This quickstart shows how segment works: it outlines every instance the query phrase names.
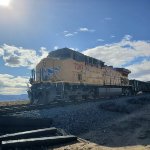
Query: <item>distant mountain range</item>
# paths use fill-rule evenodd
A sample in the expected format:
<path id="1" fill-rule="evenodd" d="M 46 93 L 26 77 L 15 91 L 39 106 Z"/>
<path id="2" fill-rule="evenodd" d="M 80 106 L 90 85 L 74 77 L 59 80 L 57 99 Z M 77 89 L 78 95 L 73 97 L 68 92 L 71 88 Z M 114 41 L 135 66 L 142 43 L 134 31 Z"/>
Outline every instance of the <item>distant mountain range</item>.
<path id="1" fill-rule="evenodd" d="M 21 100 L 28 100 L 28 95 L 26 94 L 23 94 L 19 95 L 0 95 L 0 101 L 8 101 Z"/>

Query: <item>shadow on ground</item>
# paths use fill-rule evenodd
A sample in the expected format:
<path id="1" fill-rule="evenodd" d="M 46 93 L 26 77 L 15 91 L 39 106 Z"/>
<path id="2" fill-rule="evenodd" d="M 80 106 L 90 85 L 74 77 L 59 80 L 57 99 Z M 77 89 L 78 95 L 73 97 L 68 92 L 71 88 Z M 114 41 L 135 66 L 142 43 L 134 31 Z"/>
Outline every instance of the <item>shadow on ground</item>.
<path id="1" fill-rule="evenodd" d="M 110 147 L 123 147 L 127 146 L 146 145 L 150 145 L 150 98 L 148 95 L 147 97 L 143 97 L 135 98 L 128 99 L 123 102 L 107 102 L 99 105 L 100 108 L 112 113 L 116 112 L 119 114 L 123 114 L 117 118 L 113 121 L 111 120 L 107 122 L 106 126 L 101 128 L 101 126 L 97 127 L 97 129 L 95 130 L 90 131 L 86 133 L 80 134 L 79 136 L 97 144 Z"/>
<path id="2" fill-rule="evenodd" d="M 52 120 L 50 119 L 39 119 L 23 118 L 14 117 L 6 116 L 1 116 L 0 119 L 0 135 L 4 135 L 5 134 L 19 132 L 28 130 L 32 130 L 37 129 L 50 127 L 52 123 Z"/>

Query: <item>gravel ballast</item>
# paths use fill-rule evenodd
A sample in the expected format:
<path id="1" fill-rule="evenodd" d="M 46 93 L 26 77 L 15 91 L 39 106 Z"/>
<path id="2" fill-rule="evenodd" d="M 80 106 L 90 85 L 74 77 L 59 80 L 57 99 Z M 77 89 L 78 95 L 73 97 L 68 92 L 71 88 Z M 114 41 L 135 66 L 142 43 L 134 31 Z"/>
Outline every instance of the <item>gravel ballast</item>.
<path id="1" fill-rule="evenodd" d="M 133 145 L 137 143 L 140 144 L 147 144 L 150 136 L 146 133 L 150 124 L 150 121 L 148 120 L 150 112 L 150 98 L 149 100 L 150 95 L 139 95 L 141 96 L 129 97 L 125 97 L 108 100 L 103 100 L 92 102 L 88 102 L 68 105 L 64 106 L 60 106 L 53 108 L 40 110 L 36 110 L 17 113 L 18 114 L 13 114 L 13 116 L 29 118 L 50 118 L 52 121 L 52 126 L 63 129 L 69 133 L 91 141 L 101 145 L 114 146 L 118 146 Z M 140 121 L 144 119 L 147 121 Z M 140 132 L 143 131 L 143 134 Z"/>

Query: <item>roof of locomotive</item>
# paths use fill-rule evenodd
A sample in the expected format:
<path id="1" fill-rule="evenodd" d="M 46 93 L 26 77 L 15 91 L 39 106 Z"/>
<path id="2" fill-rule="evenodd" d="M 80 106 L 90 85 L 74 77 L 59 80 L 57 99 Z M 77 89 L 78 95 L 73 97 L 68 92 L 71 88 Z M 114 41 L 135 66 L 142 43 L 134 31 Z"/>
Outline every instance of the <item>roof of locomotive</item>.
<path id="1" fill-rule="evenodd" d="M 63 49 L 54 50 L 56 51 L 51 51 L 48 56 L 50 58 L 55 58 L 64 59 L 71 58 L 77 61 L 83 62 L 91 64 L 95 65 L 93 64 L 97 65 L 100 64 L 98 65 L 104 66 L 104 62 L 100 60 L 87 56 L 77 51 L 72 50 L 68 48 L 61 48 Z"/>
<path id="2" fill-rule="evenodd" d="M 127 74 L 131 73 L 131 71 L 127 69 L 123 68 L 116 68 L 114 69 L 124 74 L 129 75 Z"/>
<path id="3" fill-rule="evenodd" d="M 95 58 L 88 56 L 85 55 L 77 51 L 71 50 L 73 49 L 65 48 L 61 48 L 63 49 L 58 49 L 54 51 L 51 51 L 47 57 L 50 58 L 65 59 L 71 58 L 77 61 L 84 62 L 87 64 L 91 64 L 96 66 L 99 65 L 103 67 L 105 66 L 113 68 L 113 69 L 127 75 L 127 74 L 131 73 L 131 71 L 127 69 L 123 68 L 114 68 L 112 67 L 114 66 L 110 66 L 104 65 L 104 62 Z"/>

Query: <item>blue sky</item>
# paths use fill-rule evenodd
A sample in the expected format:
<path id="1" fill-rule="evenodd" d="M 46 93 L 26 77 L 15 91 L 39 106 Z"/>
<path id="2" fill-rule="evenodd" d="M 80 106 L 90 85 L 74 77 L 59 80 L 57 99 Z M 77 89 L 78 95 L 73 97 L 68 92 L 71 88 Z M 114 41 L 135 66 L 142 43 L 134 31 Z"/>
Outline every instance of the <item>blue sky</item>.
<path id="1" fill-rule="evenodd" d="M 117 67 L 125 66 L 133 72 L 130 78 L 134 78 L 146 81 L 150 80 L 150 18 L 150 1 L 148 0 L 96 0 L 11 0 L 8 7 L 0 5 L 0 81 L 0 94 L 12 94 L 11 90 L 15 91 L 14 94 L 24 93 L 25 91 L 27 81 L 30 75 L 30 71 L 41 58 L 45 57 L 49 51 L 59 48 L 68 47 L 80 51 L 85 54 L 95 57 L 104 61 L 109 65 L 113 65 Z"/>

